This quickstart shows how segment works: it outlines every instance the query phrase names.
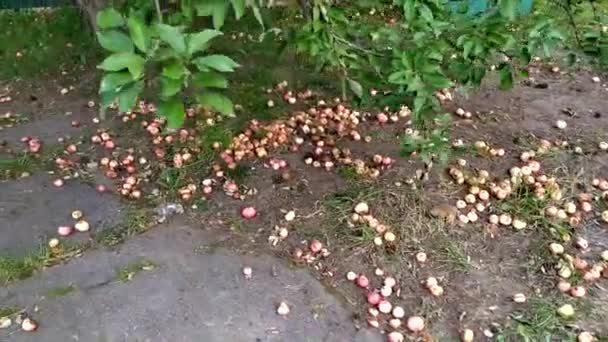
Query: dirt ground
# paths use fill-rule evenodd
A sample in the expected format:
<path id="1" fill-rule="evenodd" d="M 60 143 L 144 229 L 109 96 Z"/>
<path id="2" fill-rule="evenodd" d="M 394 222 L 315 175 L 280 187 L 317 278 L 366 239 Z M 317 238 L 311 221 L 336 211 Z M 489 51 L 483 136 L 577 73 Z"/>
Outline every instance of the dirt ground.
<path id="1" fill-rule="evenodd" d="M 455 90 L 455 99 L 444 106 L 449 113 L 460 107 L 473 113 L 471 120 L 453 116 L 450 140 L 462 139 L 469 147 L 478 139 L 507 152 L 499 158 L 469 148 L 465 154 L 454 150 L 448 166 L 436 162 L 426 182 L 418 179 L 425 167 L 421 158 L 400 155 L 400 138 L 411 125 L 406 119 L 394 124 L 378 125 L 371 114 L 360 130 L 372 139 L 370 143 L 337 137 L 336 145 L 365 160 L 378 153 L 396 161 L 376 179 L 358 176 L 345 166 L 329 172 L 303 162 L 314 148 L 308 141 L 298 152 L 272 151 L 270 157 L 287 160 L 289 179 L 268 167 L 268 157 L 240 162 L 239 173 L 229 174 L 248 196 L 243 200 L 234 200 L 219 189 L 208 196 L 197 195 L 184 203 L 188 225 L 213 236 L 213 243 L 206 243 L 207 249 L 237 252 L 241 255 L 272 255 L 288 262 L 303 278 L 302 270 L 310 271 L 320 282 L 304 281 L 314 287 L 313 294 L 338 309 L 339 323 L 328 321 L 318 328 L 304 324 L 302 334 L 281 320 L 287 341 L 304 341 L 309 329 L 334 330 L 334 325 L 353 320 L 353 327 L 367 327 L 369 318 L 366 291 L 344 278 L 348 270 L 370 277 L 370 289 L 380 289 L 383 277 L 374 275 L 376 268 L 396 278 L 398 291 L 390 297 L 392 304 L 404 307 L 406 317 L 419 314 L 427 322 L 424 333 L 407 335 L 410 340 L 456 341 L 462 329 L 472 329 L 478 341 L 572 341 L 580 331 L 591 331 L 598 340 L 608 340 L 608 294 L 606 279 L 585 283 L 580 272 L 572 277 L 573 284 L 583 284 L 587 292 L 585 298 L 573 298 L 556 290 L 558 257 L 550 255 L 548 244 L 562 240 L 567 252 L 587 260 L 590 265 L 601 264 L 600 254 L 608 248 L 607 226 L 598 216 L 606 207 L 600 193 L 591 186 L 592 179 L 608 177 L 608 152 L 598 149 L 598 142 L 608 141 L 608 86 L 590 81 L 594 74 L 583 70 L 555 73 L 541 67 L 531 70 L 532 81 L 522 82 L 509 92 L 498 91 L 490 82 L 479 91 L 464 97 L 464 91 Z M 145 228 L 132 230 L 136 224 L 150 228 L 149 220 L 133 223 L 133 211 L 150 214 L 155 207 L 177 199 L 177 190 L 190 182 L 199 185 L 210 173 L 204 161 L 185 171 L 170 168 L 170 158 L 155 160 L 153 146 L 139 122 L 151 119 L 141 114 L 126 123 L 116 115 L 98 125 L 91 120 L 98 112 L 86 104 L 94 98 L 94 76 L 80 79 L 60 79 L 32 87 L 10 86 L 7 90 L 14 100 L 0 104 L 0 113 L 19 113 L 18 119 L 6 120 L 0 134 L 1 156 L 13 161 L 23 157 L 24 162 L 3 167 L 0 207 L 0 255 L 19 258 L 47 242 L 60 222 L 68 221 L 71 210 L 82 209 L 93 226 L 91 234 L 79 239 L 88 243 L 74 255 L 85 255 L 71 262 L 72 253 L 59 258 L 56 251 L 47 251 L 55 262 L 32 263 L 23 278 L 65 272 L 76 263 L 93 265 L 99 261 L 91 252 L 111 261 L 113 247 L 128 254 L 154 256 L 154 248 L 163 250 L 168 276 L 195 277 L 192 259 L 173 269 L 174 260 L 182 260 L 181 251 L 194 248 L 163 240 L 175 227 L 163 224 L 146 233 L 152 245 L 138 239 L 146 253 L 129 252 L 129 244 L 108 247 L 101 228 L 120 234 L 111 244 Z M 567 141 L 569 146 L 553 147 L 534 158 L 542 164 L 541 173 L 557 179 L 563 193 L 561 204 L 587 191 L 597 195 L 592 213 L 584 215 L 580 223 L 566 232 L 553 230 L 549 219 L 542 218 L 545 207 L 532 213 L 528 205 L 547 205 L 516 194 L 481 211 L 477 223 L 460 224 L 433 217 L 432 209 L 452 206 L 467 194 L 466 186 L 455 184 L 446 171 L 459 157 L 467 160 L 460 168 L 470 173 L 487 170 L 492 182 L 507 178 L 511 166 L 521 166 L 520 153 L 538 148 L 540 140 Z M 113 191 L 119 183 L 105 178 L 101 166 L 95 163 L 102 156 L 118 157 L 127 152 L 148 158 L 149 164 L 141 169 L 144 198 L 137 201 L 114 194 L 100 194 L 93 190 L 101 182 Z M 351 221 L 352 208 L 360 201 L 367 202 L 375 218 L 391 228 L 397 240 L 378 246 L 374 244 L 374 229 Z M 7 307 L 36 307 L 26 293 L 40 277 L 28 280 L 8 279 L 9 294 L 17 294 Z M 112 288 L 83 299 L 67 293 L 61 310 L 88 300 L 105 313 L 103 296 L 127 296 L 131 293 Z M 489 215 L 510 210 L 529 222 L 523 230 L 488 223 Z M 329 255 L 307 262 L 293 254 L 296 248 L 306 251 L 313 238 L 322 242 Z M 100 130 L 110 132 L 119 146 L 112 155 L 90 142 L 90 137 Z M 41 138 L 45 153 L 32 157 L 21 154 L 23 135 Z M 217 272 L 228 281 L 241 276 L 229 256 Z M 129 317 L 128 310 L 105 320 L 93 309 L 86 314 L 98 317 L 91 324 L 98 327 L 112 321 L 120 331 L 119 317 Z M 432 296 L 423 284 L 428 277 L 436 277 L 445 291 L 440 297 Z M 209 149 L 207 136 L 182 145 L 202 155 Z M 572 303 L 577 313 L 574 319 L 564 320 L 555 311 L 564 303 Z M 314 96 L 293 106 L 280 104 L 284 114 L 313 105 L 320 97 Z M 68 170 L 58 171 L 52 161 L 59 156 L 75 162 Z M 277 234 L 277 226 L 287 228 L 289 235 L 273 246 L 268 237 Z M 257 217 L 248 221 L 240 217 L 241 209 L 250 205 L 257 210 Z M 43 324 L 62 325 L 60 316 L 38 315 Z M 181 338 L 185 341 L 194 339 L 197 325 L 191 322 Z M 158 280 L 149 279 L 141 295 L 164 291 L 162 287 L 147 286 Z M 283 103 L 279 93 L 260 92 L 259 97 Z M 69 156 L 62 150 L 70 142 L 77 143 L 79 152 Z M 60 174 L 68 184 L 59 190 L 50 183 Z M 578 251 L 573 242 L 584 236 L 590 247 Z M 348 339 L 312 335 L 313 340 L 340 341 Z M 252 316 L 266 310 L 257 297 Z M 422 264 L 414 259 L 418 252 L 425 252 L 429 259 Z M 63 335 L 41 330 L 52 341 L 59 341 Z M 381 315 L 380 330 L 388 332 L 387 318 Z M 512 296 L 523 293 L 527 302 L 515 303 Z M 37 340 L 17 335 L 7 335 L 8 340 Z M 557 119 L 568 122 L 565 130 L 555 128 Z M 284 215 L 293 209 L 296 219 L 287 222 Z M 147 313 L 147 307 L 134 304 L 139 315 Z M 349 336 L 356 336 L 352 327 L 340 327 Z M 195 245 L 200 237 L 196 232 L 187 238 Z M 62 96 L 59 90 L 72 85 L 76 88 Z M 297 301 L 309 300 L 310 293 L 303 293 Z M 244 294 L 239 303 L 250 301 L 251 295 Z M 215 310 L 221 303 L 203 302 Z M 254 341 L 250 335 L 234 341 Z M 23 266 L 3 259 L 4 264 Z M 182 310 L 171 303 L 172 310 Z"/>
<path id="2" fill-rule="evenodd" d="M 406 179 L 411 177 L 420 163 L 400 158 L 396 165 L 376 182 L 346 181 L 338 175 L 321 171 L 310 171 L 304 166 L 299 167 L 288 158 L 296 173 L 306 179 L 308 197 L 299 189 L 292 196 L 272 186 L 271 175 L 254 173 L 247 182 L 255 185 L 259 191 L 255 199 L 247 203 L 255 206 L 262 214 L 254 225 L 247 224 L 246 232 L 257 234 L 262 241 L 270 229 L 280 221 L 281 210 L 295 209 L 304 218 L 291 225 L 297 234 L 280 253 L 287 254 L 302 238 L 321 238 L 333 252 L 332 258 L 324 266 L 322 273 L 342 274 L 349 270 L 368 273 L 377 266 L 397 276 L 402 288 L 400 301 L 407 311 L 407 315 L 422 314 L 432 323 L 432 335 L 439 340 L 454 339 L 460 329 L 474 327 L 501 336 L 500 332 L 515 324 L 510 315 L 519 319 L 518 313 L 529 312 L 533 315 L 547 302 L 569 300 L 554 290 L 556 280 L 551 269 L 553 263 L 544 252 L 548 243 L 546 234 L 533 230 L 515 232 L 509 229 L 481 224 L 453 227 L 429 218 L 429 210 L 439 201 L 451 203 L 464 192 L 445 181 L 441 174 L 435 174 L 432 181 L 413 190 L 404 185 Z M 571 198 L 578 192 L 590 190 L 589 182 L 592 178 L 604 176 L 607 155 L 596 148 L 598 142 L 606 139 L 606 122 L 602 115 L 606 107 L 606 88 L 590 82 L 591 74 L 557 75 L 545 72 L 537 76 L 537 82 L 546 82 L 549 88 L 543 89 L 522 85 L 507 93 L 488 87 L 468 98 L 458 97 L 452 108 L 460 106 L 476 113 L 474 120 L 455 119 L 452 136 L 469 142 L 483 140 L 507 149 L 507 155 L 502 158 L 465 157 L 471 168 L 488 170 L 493 175 L 506 175 L 509 167 L 516 164 L 521 152 L 530 148 L 530 144 L 538 139 L 565 140 L 576 146 L 583 146 L 588 152 L 578 156 L 568 149 L 558 151 L 542 159 L 545 172 L 564 181 L 567 191 L 564 197 Z M 369 240 L 361 241 L 354 230 L 345 227 L 345 220 L 331 224 L 336 204 L 330 200 L 337 197 L 350 206 L 365 197 L 379 215 L 398 228 L 399 245 L 396 250 L 374 247 Z M 574 324 L 574 330 L 589 329 L 601 336 L 606 335 L 605 311 L 601 308 L 607 297 L 606 289 L 599 284 L 589 289 L 589 303 L 593 303 L 587 319 Z M 594 218 L 589 218 L 575 234 L 589 238 L 593 245 L 584 256 L 595 260 L 608 245 L 605 227 Z M 398 145 L 390 130 L 381 129 L 387 140 L 380 139 L 370 144 L 355 144 L 348 142 L 344 145 L 368 156 L 378 153 L 393 156 L 398 156 Z M 342 277 L 325 277 L 326 281 L 359 307 L 364 307 L 364 295 Z M 420 283 L 429 276 L 438 277 L 446 286 L 446 294 L 439 299 L 429 298 L 428 292 Z M 423 266 L 415 264 L 413 256 L 418 251 L 426 251 L 432 260 Z M 529 299 L 529 305 L 514 304 L 512 297 L 514 293 L 524 293 Z M 565 133 L 553 128 L 558 119 L 565 119 L 569 125 Z M 234 216 L 241 204 L 233 203 L 226 217 Z M 571 117 L 563 112 L 567 107 L 576 114 Z M 506 340 L 519 340 L 522 336 L 505 336 Z M 540 308 L 534 308 L 536 300 Z"/>

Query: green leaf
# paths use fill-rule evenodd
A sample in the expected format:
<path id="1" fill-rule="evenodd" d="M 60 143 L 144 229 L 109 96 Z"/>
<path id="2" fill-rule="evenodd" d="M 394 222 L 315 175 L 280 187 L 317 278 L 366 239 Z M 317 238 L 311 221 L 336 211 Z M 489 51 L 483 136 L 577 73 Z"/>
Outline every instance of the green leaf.
<path id="1" fill-rule="evenodd" d="M 415 0 L 405 0 L 403 3 L 403 8 L 404 14 L 406 21 L 410 22 L 413 21 L 416 15 L 416 6 L 417 4 Z"/>
<path id="2" fill-rule="evenodd" d="M 235 13 L 235 16 L 238 21 L 243 15 L 245 10 L 245 0 L 230 0 Z"/>
<path id="3" fill-rule="evenodd" d="M 425 82 L 435 89 L 442 89 L 447 88 L 452 86 L 452 81 L 440 74 L 426 74 L 428 75 L 424 75 L 424 78 Z"/>
<path id="4" fill-rule="evenodd" d="M 172 79 L 181 79 L 186 72 L 185 68 L 181 62 L 176 60 L 171 63 L 167 64 L 165 64 L 162 71 L 162 75 Z"/>
<path id="5" fill-rule="evenodd" d="M 105 29 L 117 27 L 124 25 L 124 20 L 121 14 L 116 10 L 112 8 L 107 8 L 97 13 L 96 19 L 97 25 L 100 29 Z"/>
<path id="6" fill-rule="evenodd" d="M 253 12 L 256 19 L 260 25 L 264 30 L 265 26 L 262 15 L 260 11 L 259 7 L 255 6 L 253 8 Z"/>
<path id="7" fill-rule="evenodd" d="M 500 0 L 500 7 L 499 9 L 502 16 L 512 20 L 516 17 L 517 13 L 517 9 L 519 0 Z"/>
<path id="8" fill-rule="evenodd" d="M 429 7 L 424 4 L 422 4 L 419 9 L 421 17 L 427 22 L 429 23 L 433 22 L 434 19 L 433 14 Z"/>
<path id="9" fill-rule="evenodd" d="M 228 7 L 228 2 L 224 0 L 204 0 L 198 2 L 195 6 L 199 16 L 212 16 L 213 25 L 215 29 L 219 29 L 223 26 Z"/>
<path id="10" fill-rule="evenodd" d="M 136 16 L 130 16 L 127 21 L 127 24 L 131 38 L 136 47 L 142 52 L 147 53 L 150 39 L 147 28 L 143 20 Z"/>
<path id="11" fill-rule="evenodd" d="M 468 59 L 470 55 L 470 53 L 475 44 L 473 40 L 467 40 L 463 45 L 463 57 L 466 59 Z"/>
<path id="12" fill-rule="evenodd" d="M 200 87 L 223 88 L 228 88 L 228 82 L 226 78 L 222 75 L 218 73 L 214 72 L 200 72 L 195 75 L 193 80 L 194 84 Z"/>
<path id="13" fill-rule="evenodd" d="M 504 63 L 499 66 L 500 90 L 506 90 L 511 89 L 513 85 L 513 81 L 512 68 L 510 64 Z"/>
<path id="14" fill-rule="evenodd" d="M 112 73 L 108 73 L 104 75 L 100 83 L 99 93 L 106 93 L 111 92 L 116 93 L 119 89 L 119 88 L 134 80 L 131 74 L 127 72 L 114 72 Z"/>
<path id="15" fill-rule="evenodd" d="M 233 72 L 235 68 L 241 66 L 230 58 L 226 56 L 222 55 L 209 55 L 202 57 L 198 58 L 193 61 L 201 71 L 208 71 L 210 68 L 222 72 Z"/>
<path id="16" fill-rule="evenodd" d="M 188 34 L 186 39 L 187 49 L 187 54 L 191 55 L 196 52 L 203 51 L 207 48 L 207 44 L 210 40 L 223 34 L 222 32 L 215 30 L 207 29 L 197 33 Z"/>
<path id="17" fill-rule="evenodd" d="M 473 53 L 472 55 L 476 57 L 482 57 L 482 54 L 486 53 L 484 45 L 480 43 L 477 41 L 473 48 Z"/>
<path id="18" fill-rule="evenodd" d="M 119 31 L 115 30 L 109 30 L 107 31 L 103 31 L 97 32 L 97 37 L 100 44 L 103 48 L 109 51 L 114 52 L 133 52 L 134 48 L 133 44 L 130 38 L 125 34 Z"/>
<path id="19" fill-rule="evenodd" d="M 203 17 L 208 16 L 212 16 L 213 14 L 215 3 L 218 0 L 200 0 L 195 4 L 195 8 L 198 15 Z"/>
<path id="20" fill-rule="evenodd" d="M 414 111 L 418 114 L 427 103 L 427 97 L 423 95 L 419 95 L 421 96 L 416 96 L 414 99 Z"/>
<path id="21" fill-rule="evenodd" d="M 165 77 L 161 77 L 160 79 L 161 87 L 161 97 L 164 98 L 169 98 L 177 94 L 182 88 L 182 79 L 174 79 Z"/>
<path id="22" fill-rule="evenodd" d="M 213 25 L 215 29 L 220 29 L 224 24 L 227 11 L 227 4 L 224 3 L 224 1 L 219 1 L 217 5 L 214 7 L 213 18 Z"/>
<path id="23" fill-rule="evenodd" d="M 144 83 L 143 81 L 138 81 L 128 85 L 128 86 L 121 90 L 118 96 L 119 111 L 125 112 L 131 110 L 135 106 L 138 97 L 143 89 Z"/>
<path id="24" fill-rule="evenodd" d="M 407 84 L 407 90 L 411 92 L 415 92 L 424 91 L 426 87 L 426 86 L 420 78 L 416 76 L 411 79 L 410 80 Z"/>
<path id="25" fill-rule="evenodd" d="M 178 54 L 183 55 L 186 53 L 186 48 L 185 35 L 182 33 L 180 28 L 178 27 L 165 24 L 156 24 L 155 28 L 161 40 L 166 43 L 174 49 Z"/>
<path id="26" fill-rule="evenodd" d="M 407 75 L 406 71 L 399 70 L 389 75 L 387 79 L 389 83 L 398 84 L 405 84 L 407 81 Z"/>
<path id="27" fill-rule="evenodd" d="M 224 95 L 218 93 L 207 91 L 197 97 L 198 102 L 203 106 L 211 108 L 227 116 L 234 116 L 234 107 L 232 101 Z"/>
<path id="28" fill-rule="evenodd" d="M 352 92 L 359 98 L 361 98 L 363 95 L 363 89 L 360 83 L 354 80 L 350 79 L 348 79 L 349 86 Z"/>
<path id="29" fill-rule="evenodd" d="M 126 52 L 124 53 L 116 53 L 111 55 L 104 60 L 98 67 L 103 70 L 110 71 L 120 71 L 126 69 L 128 69 L 134 79 L 139 78 L 142 74 L 144 67 L 145 61 L 142 57 L 138 55 L 133 53 Z"/>
<path id="30" fill-rule="evenodd" d="M 116 98 L 116 92 L 112 90 L 113 91 L 101 92 L 100 93 L 100 107 L 102 110 L 108 108 L 113 102 Z"/>
<path id="31" fill-rule="evenodd" d="M 160 102 L 158 109 L 158 114 L 166 118 L 169 128 L 174 129 L 181 127 L 184 121 L 185 117 L 185 112 L 183 104 L 178 98 L 174 97 L 167 100 Z"/>
<path id="32" fill-rule="evenodd" d="M 180 7 L 180 11 L 177 12 L 184 16 L 184 18 L 187 22 L 191 22 L 193 20 L 194 16 L 193 0 L 181 0 L 180 2 L 179 0 Z"/>

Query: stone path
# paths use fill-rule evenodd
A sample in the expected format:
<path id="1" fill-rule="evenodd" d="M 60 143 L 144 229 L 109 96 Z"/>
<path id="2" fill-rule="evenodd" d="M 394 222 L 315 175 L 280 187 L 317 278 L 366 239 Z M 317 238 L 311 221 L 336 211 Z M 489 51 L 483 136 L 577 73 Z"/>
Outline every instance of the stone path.
<path id="1" fill-rule="evenodd" d="M 147 233 L 129 240 L 116 251 L 92 250 L 66 264 L 47 269 L 28 279 L 0 289 L 0 304 L 26 309 L 40 324 L 39 331 L 31 333 L 22 332 L 17 325 L 0 331 L 0 341 L 36 341 L 55 342 L 78 341 L 197 341 L 214 342 L 303 341 L 370 342 L 381 341 L 380 337 L 368 331 L 357 331 L 352 322 L 351 313 L 314 278 L 304 269 L 290 269 L 281 260 L 267 256 L 240 256 L 227 251 L 205 246 L 206 233 L 182 224 L 169 224 L 157 227 Z M 276 305 L 282 301 L 289 303 L 292 312 L 285 318 L 276 315 Z M 120 280 L 119 271 L 130 267 L 135 271 L 129 281 Z M 242 274 L 243 266 L 253 267 L 253 278 L 247 281 Z M 66 288 L 73 290 L 59 296 L 53 293 Z M 155 266 L 141 269 L 143 263 Z"/>
<path id="2" fill-rule="evenodd" d="M 111 227 L 119 222 L 124 215 L 125 209 L 117 198 L 108 194 L 100 194 L 91 186 L 75 180 L 66 181 L 65 185 L 61 188 L 57 188 L 52 185 L 53 178 L 48 174 L 41 172 L 29 177 L 12 181 L 0 182 L 0 256 L 13 255 L 21 255 L 35 249 L 41 244 L 46 244 L 49 237 L 57 236 L 57 227 L 61 225 L 73 225 L 75 220 L 71 216 L 72 211 L 81 210 L 94 231 L 98 232 L 105 228 Z M 78 234 L 70 238 L 71 241 L 86 239 L 87 234 Z"/>

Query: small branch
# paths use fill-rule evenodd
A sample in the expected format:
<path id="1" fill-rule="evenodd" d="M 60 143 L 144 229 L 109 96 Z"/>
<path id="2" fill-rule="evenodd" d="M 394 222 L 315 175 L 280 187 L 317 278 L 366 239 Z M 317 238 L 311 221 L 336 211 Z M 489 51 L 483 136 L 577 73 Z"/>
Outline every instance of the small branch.
<path id="1" fill-rule="evenodd" d="M 163 18 L 159 0 L 155 0 L 155 5 L 159 22 L 160 23 L 162 24 L 163 22 Z"/>
<path id="2" fill-rule="evenodd" d="M 341 37 L 336 34 L 332 32 L 331 34 L 333 38 L 341 43 L 346 45 L 352 48 L 368 54 L 380 57 L 385 57 L 385 55 L 371 50 L 366 49 Z"/>

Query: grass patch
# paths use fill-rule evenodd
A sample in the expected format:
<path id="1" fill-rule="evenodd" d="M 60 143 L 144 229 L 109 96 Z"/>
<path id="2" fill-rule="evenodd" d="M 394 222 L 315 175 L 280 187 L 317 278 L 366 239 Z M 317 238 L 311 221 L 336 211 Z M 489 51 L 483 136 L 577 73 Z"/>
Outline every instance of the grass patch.
<path id="1" fill-rule="evenodd" d="M 16 307 L 0 307 L 0 318 L 3 317 L 8 317 L 13 315 L 21 311 L 21 309 Z"/>
<path id="2" fill-rule="evenodd" d="M 540 275 L 552 274 L 551 271 L 556 265 L 559 258 L 552 254 L 548 246 L 551 240 L 544 238 L 540 238 L 532 231 L 533 236 L 528 237 L 530 242 L 528 248 L 522 252 L 522 255 L 528 255 L 527 262 L 522 263 L 527 275 L 532 279 L 536 278 Z M 555 287 L 553 276 L 549 276 L 545 279 L 548 287 Z"/>
<path id="3" fill-rule="evenodd" d="M 15 11 L 0 11 L 0 25 L 3 29 L 0 33 L 0 39 L 3 43 L 0 49 L 0 79 L 29 78 L 40 77 L 40 74 L 49 73 L 57 73 L 63 70 L 74 70 L 74 66 L 82 66 L 93 63 L 99 52 L 94 36 L 87 27 L 78 8 L 72 7 L 64 7 L 52 10 L 30 11 L 25 10 Z"/>
<path id="4" fill-rule="evenodd" d="M 37 171 L 44 170 L 49 170 L 53 169 L 53 163 L 55 158 L 63 152 L 63 147 L 60 145 L 51 145 L 47 146 L 44 146 L 41 153 L 35 154 L 26 152 L 0 157 L 0 180 L 4 180 L 15 179 L 26 175 L 30 175 Z"/>
<path id="5" fill-rule="evenodd" d="M 77 289 L 76 287 L 72 285 L 69 285 L 65 286 L 59 286 L 51 288 L 46 291 L 47 296 L 51 298 L 56 298 L 65 296 L 74 292 L 78 290 Z"/>
<path id="6" fill-rule="evenodd" d="M 228 128 L 221 124 L 217 124 L 213 126 L 206 127 L 202 133 L 199 137 L 198 144 L 202 146 L 206 150 L 210 150 L 215 142 L 218 142 L 222 148 L 226 148 L 230 145 L 233 134 Z"/>
<path id="7" fill-rule="evenodd" d="M 52 266 L 62 262 L 80 254 L 88 246 L 65 243 L 56 248 L 52 249 L 42 246 L 36 250 L 22 257 L 18 257 L 0 256 L 0 284 L 5 285 L 11 282 L 24 279 L 30 277 L 37 271 L 43 268 Z"/>
<path id="8" fill-rule="evenodd" d="M 343 179 L 347 181 L 359 181 L 363 180 L 364 177 L 363 177 L 357 173 L 355 167 L 348 165 L 340 165 L 337 169 L 337 174 Z"/>
<path id="9" fill-rule="evenodd" d="M 356 247 L 360 247 L 373 246 L 373 241 L 377 234 L 374 229 L 366 225 L 356 224 L 358 225 L 352 226 L 353 227 L 345 225 L 335 230 L 335 234 L 342 237 L 344 242 L 345 241 L 348 243 L 350 248 Z"/>
<path id="10" fill-rule="evenodd" d="M 489 152 L 485 153 L 481 150 L 477 148 L 472 144 L 465 144 L 458 146 L 452 146 L 451 151 L 452 157 L 457 158 L 477 157 L 484 158 L 490 158 L 491 156 Z"/>
<path id="11" fill-rule="evenodd" d="M 327 196 L 323 199 L 322 203 L 330 229 L 336 228 L 336 227 L 345 223 L 352 213 L 355 205 L 360 202 L 368 202 L 372 211 L 373 207 L 369 202 L 379 198 L 383 191 L 368 185 L 359 183 L 360 184 L 352 184 L 346 189 Z"/>
<path id="12" fill-rule="evenodd" d="M 212 201 L 208 199 L 204 198 L 197 198 L 192 201 L 192 208 L 199 212 L 206 212 L 213 208 L 215 203 Z"/>
<path id="13" fill-rule="evenodd" d="M 24 153 L 20 155 L 13 158 L 0 158 L 0 180 L 15 179 L 26 175 L 30 175 L 37 170 L 40 169 L 40 160 L 33 155 L 29 153 Z"/>
<path id="14" fill-rule="evenodd" d="M 1 116 L 0 117 L 0 131 L 4 128 L 10 128 L 16 125 L 30 121 L 28 117 L 18 113 L 14 114 L 8 112 Z"/>
<path id="15" fill-rule="evenodd" d="M 147 230 L 152 223 L 152 214 L 150 210 L 142 209 L 130 209 L 127 213 L 125 219 L 119 224 L 113 228 L 104 230 L 95 237 L 95 241 L 101 245 L 109 247 L 114 246 L 123 242 L 129 237 L 139 234 Z"/>
<path id="16" fill-rule="evenodd" d="M 117 279 L 122 282 L 127 282 L 133 279 L 134 276 L 140 272 L 145 271 L 149 271 L 155 268 L 156 264 L 144 258 L 142 258 L 137 261 L 129 264 L 117 270 Z"/>
<path id="17" fill-rule="evenodd" d="M 518 152 L 531 151 L 536 151 L 540 144 L 541 139 L 533 134 L 529 132 L 521 132 L 512 138 L 512 142 L 520 148 Z M 543 165 L 544 163 L 553 161 L 559 157 L 564 151 L 558 147 L 552 146 L 542 153 L 536 153 L 535 159 L 543 161 Z"/>
<path id="18" fill-rule="evenodd" d="M 186 168 L 180 168 L 168 167 L 163 169 L 158 176 L 156 182 L 161 188 L 163 190 L 168 193 L 175 194 L 178 190 L 186 185 L 188 177 L 187 170 Z"/>
<path id="19" fill-rule="evenodd" d="M 399 225 L 394 223 L 400 220 L 388 215 L 393 215 L 392 208 L 387 213 L 387 198 L 392 196 L 390 192 L 385 189 L 366 182 L 352 182 L 345 190 L 326 196 L 321 203 L 322 213 L 322 221 L 319 226 L 326 238 L 338 244 L 342 250 L 368 250 L 376 247 L 373 241 L 379 235 L 374 228 L 361 222 L 353 223 L 350 219 L 357 203 L 362 202 L 368 203 L 371 215 L 378 220 L 379 224 L 385 225 L 400 237 Z M 393 248 L 381 248 L 377 250 L 380 255 L 387 256 L 395 252 Z M 318 235 L 319 231 L 311 230 L 306 232 L 307 237 Z M 400 242 L 395 246 L 401 246 Z"/>
<path id="20" fill-rule="evenodd" d="M 512 215 L 526 220 L 530 223 L 537 225 L 542 224 L 545 219 L 544 212 L 549 203 L 547 199 L 542 200 L 537 198 L 531 190 L 527 186 L 521 185 L 515 187 L 513 194 L 509 196 L 504 200 L 497 203 L 497 208 Z"/>
<path id="21" fill-rule="evenodd" d="M 40 248 L 39 250 L 26 256 L 21 258 L 5 257 L 0 257 L 0 283 L 5 285 L 10 282 L 27 278 L 31 276 L 36 271 L 42 268 L 45 262 L 50 256 L 49 250 L 45 248 Z"/>
<path id="22" fill-rule="evenodd" d="M 548 232 L 555 238 L 561 238 L 570 234 L 571 230 L 565 223 L 549 218 L 544 215 L 545 208 L 550 205 L 550 193 L 545 194 L 545 199 L 538 199 L 530 188 L 524 185 L 515 186 L 513 193 L 504 200 L 496 203 L 496 208 L 500 211 L 512 215 L 512 217 L 522 219 L 534 228 L 541 229 L 548 229 Z"/>
<path id="23" fill-rule="evenodd" d="M 232 169 L 226 169 L 225 171 L 227 176 L 231 179 L 238 183 L 243 183 L 245 179 L 249 176 L 251 172 L 251 168 L 245 165 L 237 164 L 236 168 Z"/>
<path id="24" fill-rule="evenodd" d="M 556 313 L 559 306 L 558 302 L 545 298 L 535 298 L 530 300 L 525 309 L 519 311 L 511 315 L 512 322 L 496 337 L 496 341 L 502 342 L 511 341 L 574 341 L 576 334 L 567 327 L 568 321 L 563 319 Z M 577 316 L 584 315 L 587 311 L 586 305 L 574 305 Z"/>
<path id="25" fill-rule="evenodd" d="M 438 261 L 442 263 L 450 265 L 450 269 L 461 272 L 469 272 L 472 268 L 471 258 L 467 254 L 465 249 L 452 241 L 447 241 L 443 247 L 439 251 L 439 256 Z"/>

